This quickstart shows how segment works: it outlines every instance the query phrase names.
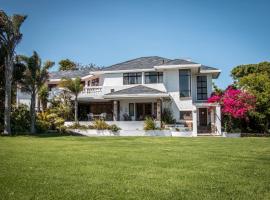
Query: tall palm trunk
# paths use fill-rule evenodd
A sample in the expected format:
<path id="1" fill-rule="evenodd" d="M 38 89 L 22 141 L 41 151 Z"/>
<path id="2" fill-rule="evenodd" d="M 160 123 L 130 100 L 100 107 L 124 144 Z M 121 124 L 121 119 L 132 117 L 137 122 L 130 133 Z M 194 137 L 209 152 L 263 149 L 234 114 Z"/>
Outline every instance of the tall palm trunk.
<path id="1" fill-rule="evenodd" d="M 30 130 L 31 134 L 34 134 L 35 133 L 35 129 L 36 113 L 35 109 L 36 99 L 36 92 L 34 89 L 31 95 L 31 106 L 30 110 L 31 116 L 31 126 Z"/>
<path id="2" fill-rule="evenodd" d="M 7 55 L 5 59 L 5 103 L 4 120 L 4 134 L 9 135 L 11 134 L 11 126 L 10 122 L 11 108 L 11 87 L 12 81 L 13 63 L 12 56 L 8 55 Z"/>
<path id="3" fill-rule="evenodd" d="M 78 123 L 78 98 L 77 100 L 78 96 L 76 94 L 75 96 L 75 103 L 74 101 L 75 105 L 75 123 Z"/>
<path id="4" fill-rule="evenodd" d="M 41 101 L 38 95 L 37 98 L 37 111 L 40 112 L 41 110 Z"/>

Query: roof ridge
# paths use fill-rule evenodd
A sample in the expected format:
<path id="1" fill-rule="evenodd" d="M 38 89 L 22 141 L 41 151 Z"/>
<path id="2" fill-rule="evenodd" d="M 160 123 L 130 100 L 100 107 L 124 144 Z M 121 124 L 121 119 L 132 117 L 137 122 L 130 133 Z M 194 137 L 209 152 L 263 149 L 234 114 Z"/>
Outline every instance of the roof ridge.
<path id="1" fill-rule="evenodd" d="M 110 67 L 115 65 L 127 63 L 132 61 L 144 58 L 154 58 L 154 57 L 163 59 L 172 60 L 164 57 L 158 56 L 143 56 L 141 57 L 140 57 L 128 60 L 127 61 L 121 62 L 108 66 L 106 67 Z"/>

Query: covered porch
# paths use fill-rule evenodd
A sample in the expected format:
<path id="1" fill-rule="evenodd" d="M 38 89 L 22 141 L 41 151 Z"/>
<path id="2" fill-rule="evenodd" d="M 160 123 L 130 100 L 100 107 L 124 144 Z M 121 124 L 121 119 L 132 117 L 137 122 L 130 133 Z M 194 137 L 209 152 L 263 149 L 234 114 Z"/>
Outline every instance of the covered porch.
<path id="1" fill-rule="evenodd" d="M 161 121 L 162 100 L 170 95 L 166 93 L 155 89 L 140 85 L 132 87 L 103 95 L 103 99 L 93 99 L 79 102 L 79 121 L 92 121 L 95 119 L 103 119 L 107 121 L 143 121 L 147 117 L 152 117 L 157 121 Z"/>
<path id="2" fill-rule="evenodd" d="M 221 128 L 221 109 L 219 104 L 209 103 L 195 103 L 194 106 L 192 113 L 193 133 L 199 135 L 215 135 L 220 136 L 222 135 Z"/>

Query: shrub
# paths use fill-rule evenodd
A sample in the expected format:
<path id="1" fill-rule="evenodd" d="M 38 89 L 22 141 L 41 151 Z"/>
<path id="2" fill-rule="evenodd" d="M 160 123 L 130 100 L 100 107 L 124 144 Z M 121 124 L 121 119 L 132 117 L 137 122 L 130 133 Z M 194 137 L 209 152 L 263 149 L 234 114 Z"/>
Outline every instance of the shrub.
<path id="1" fill-rule="evenodd" d="M 109 125 L 103 120 L 95 120 L 93 124 L 94 129 L 100 130 L 104 130 L 109 129 Z"/>
<path id="2" fill-rule="evenodd" d="M 88 126 L 82 125 L 78 123 L 74 123 L 71 125 L 67 127 L 70 129 L 78 129 L 83 130 L 88 129 Z"/>
<path id="3" fill-rule="evenodd" d="M 24 133 L 29 131 L 30 127 L 30 112 L 28 106 L 22 104 L 17 107 L 13 108 L 11 114 L 11 126 L 12 132 L 17 133 Z"/>
<path id="4" fill-rule="evenodd" d="M 121 128 L 114 124 L 110 126 L 109 129 L 113 132 L 115 133 L 119 131 L 120 129 L 121 131 Z"/>
<path id="5" fill-rule="evenodd" d="M 156 130 L 157 129 L 155 123 L 153 119 L 149 117 L 146 117 L 145 121 L 144 122 L 144 130 Z"/>
<path id="6" fill-rule="evenodd" d="M 48 131 L 49 130 L 51 125 L 50 122 L 42 120 L 37 119 L 39 120 L 36 121 L 36 127 L 37 131 L 43 133 Z"/>
<path id="7" fill-rule="evenodd" d="M 162 114 L 162 118 L 161 120 L 166 124 L 174 124 L 176 121 L 173 116 L 172 111 L 168 108 L 164 108 Z"/>
<path id="8" fill-rule="evenodd" d="M 37 118 L 37 123 L 36 123 L 38 131 L 43 132 L 45 132 L 50 129 L 51 130 L 56 130 L 59 132 L 65 131 L 64 130 L 64 124 L 65 120 L 57 115 L 56 113 L 52 113 L 48 112 L 51 110 L 47 110 L 49 111 L 43 112 L 38 113 Z"/>

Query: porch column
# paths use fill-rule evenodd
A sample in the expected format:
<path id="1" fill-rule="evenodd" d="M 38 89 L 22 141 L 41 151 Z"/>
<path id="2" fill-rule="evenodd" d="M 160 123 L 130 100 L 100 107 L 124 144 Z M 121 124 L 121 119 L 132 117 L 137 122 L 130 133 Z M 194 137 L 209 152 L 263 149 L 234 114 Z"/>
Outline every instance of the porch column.
<path id="1" fill-rule="evenodd" d="M 193 126 L 192 136 L 193 134 L 193 136 L 197 136 L 197 109 L 194 105 L 194 107 L 192 111 L 192 120 L 193 124 L 192 122 Z"/>
<path id="2" fill-rule="evenodd" d="M 157 117 L 156 115 L 157 119 L 158 124 L 157 124 L 160 128 L 161 126 L 161 99 L 158 99 L 157 102 Z"/>
<path id="3" fill-rule="evenodd" d="M 221 109 L 220 105 L 217 105 L 216 107 L 216 111 L 215 120 L 216 126 L 217 134 L 222 135 L 221 128 Z"/>
<path id="4" fill-rule="evenodd" d="M 161 121 L 161 101 L 159 98 L 157 101 L 157 121 Z"/>
<path id="5" fill-rule="evenodd" d="M 115 101 L 113 101 L 113 121 L 117 121 L 118 117 L 118 103 L 115 99 Z"/>
<path id="6" fill-rule="evenodd" d="M 211 106 L 210 111 L 210 115 L 211 129 L 211 133 L 216 133 L 215 124 L 215 111 Z"/>

